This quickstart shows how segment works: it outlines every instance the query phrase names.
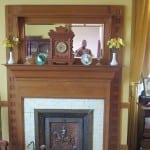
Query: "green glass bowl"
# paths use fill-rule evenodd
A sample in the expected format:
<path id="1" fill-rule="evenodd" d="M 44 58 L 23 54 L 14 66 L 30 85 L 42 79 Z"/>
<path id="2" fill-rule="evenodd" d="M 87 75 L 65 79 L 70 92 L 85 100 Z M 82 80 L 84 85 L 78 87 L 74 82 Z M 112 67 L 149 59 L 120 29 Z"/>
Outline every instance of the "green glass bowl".
<path id="1" fill-rule="evenodd" d="M 41 65 L 45 64 L 47 59 L 47 58 L 46 54 L 43 54 L 41 53 L 37 55 L 35 59 L 36 64 Z"/>

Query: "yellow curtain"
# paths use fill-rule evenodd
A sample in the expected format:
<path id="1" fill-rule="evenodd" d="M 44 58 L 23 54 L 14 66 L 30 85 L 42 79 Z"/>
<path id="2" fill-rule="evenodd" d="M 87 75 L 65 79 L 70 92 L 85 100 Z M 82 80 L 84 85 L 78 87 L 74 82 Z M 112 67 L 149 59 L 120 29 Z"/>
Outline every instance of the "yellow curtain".
<path id="1" fill-rule="evenodd" d="M 145 53 L 143 66 L 142 71 L 142 73 L 144 77 L 148 76 L 148 75 L 150 72 L 150 20 L 148 24 L 148 29 L 147 40 Z"/>
<path id="2" fill-rule="evenodd" d="M 131 78 L 130 78 L 132 82 L 136 82 L 140 80 L 142 72 L 145 67 L 144 66 L 148 64 L 144 64 L 150 59 L 148 59 L 145 61 L 144 62 L 146 54 L 148 56 L 149 56 L 150 50 L 147 49 L 147 43 L 149 27 L 149 14 L 150 10 L 149 3 L 150 1 L 148 0 L 135 0 L 135 20 L 134 29 L 135 29 L 133 34 L 133 48 L 131 54 Z M 149 72 L 149 68 L 147 71 L 144 70 L 144 72 L 148 72 Z"/>
<path id="3" fill-rule="evenodd" d="M 134 0 L 134 5 L 133 3 L 134 8 L 133 17 L 134 21 L 133 26 L 134 31 L 133 32 L 133 44 L 131 54 L 131 61 L 130 84 L 130 93 L 129 98 L 130 102 L 129 117 L 128 140 L 128 144 L 129 150 L 136 150 L 137 148 L 137 120 L 138 108 L 137 101 L 138 103 L 137 87 L 139 80 L 140 82 L 141 76 L 141 75 L 146 76 L 149 74 L 150 70 L 150 43 L 149 45 L 150 37 L 150 33 L 149 35 L 150 29 L 149 30 L 150 20 L 150 0 Z"/>

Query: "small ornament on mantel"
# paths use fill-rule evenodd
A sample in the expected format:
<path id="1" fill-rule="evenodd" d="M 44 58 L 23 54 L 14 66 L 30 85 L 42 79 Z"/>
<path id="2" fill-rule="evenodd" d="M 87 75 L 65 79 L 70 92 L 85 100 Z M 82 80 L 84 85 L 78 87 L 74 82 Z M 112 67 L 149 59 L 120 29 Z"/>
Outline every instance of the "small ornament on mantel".
<path id="1" fill-rule="evenodd" d="M 14 59 L 12 50 L 11 52 L 10 50 L 9 55 L 8 64 L 14 64 Z"/>
<path id="2" fill-rule="evenodd" d="M 101 64 L 100 61 L 102 58 L 102 54 L 101 43 L 99 39 L 98 41 L 97 54 L 97 61 L 99 61 L 95 64 L 98 66 L 102 65 Z"/>
<path id="3" fill-rule="evenodd" d="M 120 48 L 125 46 L 125 45 L 122 38 L 118 37 L 117 38 L 113 38 L 107 41 L 107 44 L 112 53 L 112 58 L 110 64 L 112 66 L 117 66 L 118 65 L 117 56 L 117 52 Z"/>

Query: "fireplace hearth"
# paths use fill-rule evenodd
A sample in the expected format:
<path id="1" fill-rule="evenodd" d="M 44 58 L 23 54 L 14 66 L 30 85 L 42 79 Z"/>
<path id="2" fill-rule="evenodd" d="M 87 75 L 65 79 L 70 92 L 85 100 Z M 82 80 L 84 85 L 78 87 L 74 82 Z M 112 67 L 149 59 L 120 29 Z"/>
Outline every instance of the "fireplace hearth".
<path id="1" fill-rule="evenodd" d="M 35 118 L 35 134 L 36 142 L 35 140 L 36 150 L 38 150 L 42 145 L 45 146 L 45 150 L 91 150 L 92 144 L 92 138 L 93 110 L 58 110 L 36 109 L 34 110 Z"/>

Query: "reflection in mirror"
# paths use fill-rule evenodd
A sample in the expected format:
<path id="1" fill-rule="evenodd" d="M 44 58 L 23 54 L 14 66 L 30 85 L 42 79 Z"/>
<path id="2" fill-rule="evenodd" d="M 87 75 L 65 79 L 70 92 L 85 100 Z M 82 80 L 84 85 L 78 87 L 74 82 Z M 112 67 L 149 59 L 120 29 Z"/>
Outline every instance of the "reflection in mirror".
<path id="1" fill-rule="evenodd" d="M 67 26 L 71 28 L 75 35 L 73 41 L 73 50 L 74 52 L 81 47 L 81 44 L 83 40 L 86 40 L 87 42 L 87 48 L 91 50 L 93 57 L 97 57 L 98 40 L 100 40 L 101 49 L 103 50 L 104 46 L 104 24 L 70 24 L 72 25 L 60 24 L 42 25 L 27 25 L 26 23 L 25 28 L 25 33 L 27 42 L 26 47 L 26 56 L 35 55 L 33 54 L 42 52 L 47 53 L 49 49 L 49 40 L 48 31 L 51 30 L 55 30 L 56 27 L 61 26 Z"/>
<path id="2" fill-rule="evenodd" d="M 73 40 L 73 51 L 75 51 L 82 47 L 82 41 L 85 40 L 86 40 L 87 44 L 86 48 L 91 50 L 93 57 L 97 57 L 98 40 L 100 40 L 101 44 L 101 49 L 103 49 L 104 41 L 104 24 L 72 24 L 71 26 L 72 30 L 75 34 L 75 36 Z"/>

